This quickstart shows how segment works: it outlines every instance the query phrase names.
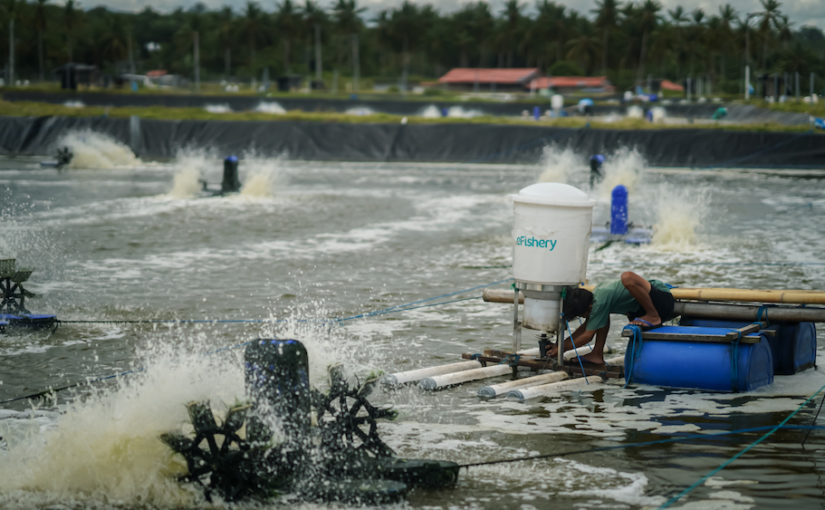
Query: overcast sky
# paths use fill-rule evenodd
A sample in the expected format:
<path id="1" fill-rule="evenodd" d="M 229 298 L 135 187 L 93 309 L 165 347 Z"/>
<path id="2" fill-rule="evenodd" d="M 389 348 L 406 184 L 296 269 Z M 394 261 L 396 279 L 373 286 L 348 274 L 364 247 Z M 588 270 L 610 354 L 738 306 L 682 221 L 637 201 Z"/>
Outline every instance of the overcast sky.
<path id="1" fill-rule="evenodd" d="M 795 29 L 805 25 L 813 25 L 825 30 L 825 0 L 782 0 L 781 11 L 788 16 Z M 85 9 L 101 5 L 116 10 L 138 11 L 149 5 L 159 11 L 170 11 L 180 6 L 187 8 L 197 3 L 198 0 L 77 0 L 78 4 Z M 707 15 L 717 14 L 719 5 L 730 3 L 736 10 L 738 14 L 757 12 L 762 9 L 758 0 L 724 0 L 720 1 L 702 0 L 659 0 L 666 11 L 680 5 L 689 12 L 698 7 L 703 9 Z M 399 6 L 403 0 L 359 0 L 358 5 L 368 8 L 367 18 L 382 10 Z M 589 18 L 593 18 L 591 11 L 595 5 L 595 0 L 554 0 L 558 3 L 578 11 Z M 472 0 L 411 0 L 414 4 L 432 4 L 442 12 L 449 12 Z M 246 0 L 199 0 L 208 7 L 213 10 L 229 4 L 239 11 L 246 5 Z M 256 2 L 267 11 L 273 11 L 282 0 L 260 0 Z M 494 12 L 499 13 L 506 0 L 489 0 Z M 535 0 L 522 0 L 521 4 L 529 9 L 535 4 Z M 317 2 L 323 6 L 331 6 L 334 0 L 321 0 Z M 295 5 L 302 5 L 304 0 L 292 0 Z M 62 0 L 56 2 L 63 5 Z"/>

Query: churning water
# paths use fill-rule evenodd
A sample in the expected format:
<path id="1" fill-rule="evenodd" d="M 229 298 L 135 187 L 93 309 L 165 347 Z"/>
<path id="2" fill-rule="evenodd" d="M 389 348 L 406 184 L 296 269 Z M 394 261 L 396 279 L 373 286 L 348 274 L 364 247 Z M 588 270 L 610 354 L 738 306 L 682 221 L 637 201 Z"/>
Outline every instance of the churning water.
<path id="1" fill-rule="evenodd" d="M 654 243 L 644 247 L 614 245 L 590 252 L 588 275 L 592 283 L 615 277 L 628 269 L 681 286 L 825 289 L 825 198 L 822 175 L 651 168 L 631 149 L 607 156 L 604 182 L 590 191 L 587 156 L 548 148 L 544 160 L 533 165 L 311 163 L 240 155 L 242 194 L 198 199 L 198 178 L 219 184 L 224 156 L 200 150 L 183 151 L 170 163 L 131 162 L 58 171 L 39 168 L 35 160 L 0 160 L 0 255 L 35 268 L 29 287 L 41 297 L 28 301 L 33 312 L 55 312 L 60 319 L 108 321 L 63 323 L 55 332 L 0 336 L 0 401 L 115 373 L 121 377 L 57 394 L 55 399 L 34 405 L 11 401 L 0 408 L 0 432 L 9 446 L 0 452 L 0 507 L 9 508 L 200 508 L 207 505 L 200 493 L 174 481 L 185 467 L 157 438 L 185 422 L 187 401 L 209 399 L 218 410 L 244 396 L 241 350 L 238 344 L 259 337 L 297 337 L 308 347 L 313 385 L 324 386 L 326 365 L 341 361 L 352 375 L 381 370 L 391 372 L 455 361 L 461 353 L 510 346 L 512 308 L 476 299 L 331 323 L 304 319 L 346 318 L 510 277 L 512 204 L 507 196 L 540 179 L 562 180 L 587 190 L 597 201 L 594 224 L 608 220 L 610 186 L 623 182 L 630 190 L 630 220 L 655 227 Z M 757 439 L 765 431 L 712 437 L 708 433 L 776 425 L 825 382 L 820 370 L 810 370 L 744 396 L 597 383 L 530 404 L 477 400 L 478 383 L 427 395 L 413 387 L 374 393 L 372 401 L 397 408 L 400 418 L 380 426 L 381 437 L 401 455 L 467 463 L 666 439 L 683 434 L 704 434 L 706 438 L 462 470 L 456 489 L 437 492 L 415 491 L 400 508 L 634 508 L 659 506 Z M 825 431 L 813 430 L 804 448 L 799 445 L 807 430 L 782 429 L 679 501 L 685 508 L 777 507 L 791 501 L 800 508 L 820 507 L 825 487 Z M 607 345 L 617 354 L 625 350 L 617 317 Z M 788 425 L 811 425 L 816 408 L 810 402 Z M 250 319 L 267 321 L 170 324 L 167 319 Z M 278 503 L 238 504 L 239 508 L 279 507 Z"/>

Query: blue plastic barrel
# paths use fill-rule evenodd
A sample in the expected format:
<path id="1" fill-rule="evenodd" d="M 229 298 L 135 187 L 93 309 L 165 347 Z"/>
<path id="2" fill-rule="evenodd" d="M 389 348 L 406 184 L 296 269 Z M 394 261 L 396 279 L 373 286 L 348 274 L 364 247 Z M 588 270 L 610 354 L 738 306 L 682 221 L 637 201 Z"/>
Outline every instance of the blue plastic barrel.
<path id="1" fill-rule="evenodd" d="M 770 322 L 766 329 L 774 331 L 775 335 L 767 336 L 772 352 L 775 375 L 791 375 L 815 366 L 817 344 L 815 324 L 811 322 L 796 323 L 790 322 Z M 679 325 L 694 326 L 732 328 L 737 329 L 750 324 L 750 322 L 687 318 L 682 317 Z"/>
<path id="2" fill-rule="evenodd" d="M 627 234 L 628 229 L 627 225 L 628 217 L 628 193 L 626 187 L 622 185 L 618 185 L 612 189 L 611 198 L 611 209 L 610 234 L 623 235 Z"/>
<path id="3" fill-rule="evenodd" d="M 758 343 L 751 344 L 715 343 L 661 340 L 629 341 L 625 356 L 625 378 L 628 383 L 645 384 L 673 388 L 681 388 L 731 392 L 748 391 L 773 383 L 773 359 L 769 342 L 764 335 L 758 335 L 760 339 Z M 665 333 L 726 335 L 730 328 L 667 326 L 655 329 L 657 333 Z"/>

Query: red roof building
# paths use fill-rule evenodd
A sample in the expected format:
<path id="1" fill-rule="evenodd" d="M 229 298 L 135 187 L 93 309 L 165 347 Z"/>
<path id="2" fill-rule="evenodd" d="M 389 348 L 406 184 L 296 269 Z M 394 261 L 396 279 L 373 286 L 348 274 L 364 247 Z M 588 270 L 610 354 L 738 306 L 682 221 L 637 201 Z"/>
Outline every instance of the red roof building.
<path id="1" fill-rule="evenodd" d="M 598 76 L 594 77 L 582 76 L 555 76 L 553 77 L 539 77 L 534 79 L 528 84 L 528 88 L 538 90 L 551 88 L 558 91 L 584 90 L 606 92 L 614 92 L 615 88 L 608 80 L 606 76 Z"/>
<path id="2" fill-rule="evenodd" d="M 539 68 L 454 68 L 447 73 L 438 80 L 439 84 L 461 88 L 472 88 L 477 89 L 483 87 L 494 90 L 523 90 L 535 78 L 539 75 Z"/>
<path id="3" fill-rule="evenodd" d="M 684 86 L 680 85 L 669 80 L 663 79 L 660 86 L 662 90 L 666 90 L 680 92 L 684 92 Z"/>

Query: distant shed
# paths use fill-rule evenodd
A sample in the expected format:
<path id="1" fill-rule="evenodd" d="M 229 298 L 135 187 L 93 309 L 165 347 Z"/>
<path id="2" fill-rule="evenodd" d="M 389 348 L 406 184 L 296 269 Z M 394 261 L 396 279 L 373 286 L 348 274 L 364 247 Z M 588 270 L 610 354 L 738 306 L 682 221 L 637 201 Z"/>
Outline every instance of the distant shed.
<path id="1" fill-rule="evenodd" d="M 528 88 L 537 90 L 548 89 L 552 88 L 556 92 L 560 93 L 578 91 L 591 92 L 610 93 L 615 92 L 615 88 L 609 81 L 606 76 L 554 76 L 552 77 L 538 77 L 534 79 L 528 84 Z"/>
<path id="2" fill-rule="evenodd" d="M 479 90 L 483 89 L 498 91 L 521 91 L 528 87 L 530 81 L 538 77 L 540 73 L 539 68 L 453 68 L 438 80 L 439 84 L 445 85 L 451 88 Z"/>

